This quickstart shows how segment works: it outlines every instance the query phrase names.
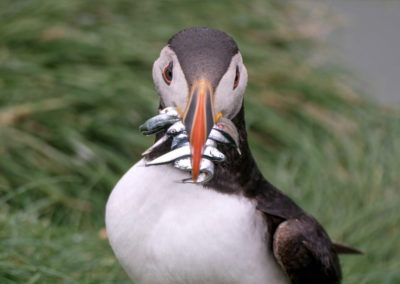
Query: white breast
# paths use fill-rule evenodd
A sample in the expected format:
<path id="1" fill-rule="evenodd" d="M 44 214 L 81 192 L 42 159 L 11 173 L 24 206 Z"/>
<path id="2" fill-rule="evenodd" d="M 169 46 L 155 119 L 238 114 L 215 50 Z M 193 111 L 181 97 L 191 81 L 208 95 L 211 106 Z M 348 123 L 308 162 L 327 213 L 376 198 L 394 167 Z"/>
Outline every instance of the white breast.
<path id="1" fill-rule="evenodd" d="M 245 284 L 290 283 L 276 263 L 268 250 L 265 239 L 266 233 L 266 226 L 262 217 L 252 202 L 245 198 L 233 195 L 224 194 L 196 185 L 178 183 L 189 175 L 170 166 L 145 167 L 143 160 L 132 167 L 117 184 L 108 201 L 106 211 L 106 224 L 110 243 L 118 259 L 135 284 L 222 283 L 241 283 Z"/>

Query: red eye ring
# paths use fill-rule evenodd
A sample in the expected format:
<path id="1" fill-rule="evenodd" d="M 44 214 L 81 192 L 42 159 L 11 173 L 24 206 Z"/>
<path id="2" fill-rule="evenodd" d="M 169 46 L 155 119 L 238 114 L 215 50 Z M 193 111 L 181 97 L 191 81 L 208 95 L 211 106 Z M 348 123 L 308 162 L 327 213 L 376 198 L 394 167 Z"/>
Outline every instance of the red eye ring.
<path id="1" fill-rule="evenodd" d="M 166 83 L 166 84 L 170 85 L 172 81 L 173 77 L 173 62 L 171 61 L 164 69 L 162 74 L 163 78 Z"/>
<path id="2" fill-rule="evenodd" d="M 237 65 L 236 69 L 236 73 L 233 86 L 233 89 L 237 89 L 235 88 L 237 87 L 239 83 L 240 77 L 239 67 Z"/>

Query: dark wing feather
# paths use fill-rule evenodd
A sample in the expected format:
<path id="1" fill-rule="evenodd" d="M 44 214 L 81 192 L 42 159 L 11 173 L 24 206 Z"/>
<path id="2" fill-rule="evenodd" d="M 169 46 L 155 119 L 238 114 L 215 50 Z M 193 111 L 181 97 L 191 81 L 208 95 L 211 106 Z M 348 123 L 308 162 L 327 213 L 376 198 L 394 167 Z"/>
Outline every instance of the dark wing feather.
<path id="1" fill-rule="evenodd" d="M 273 250 L 275 258 L 286 272 L 291 280 L 293 284 L 311 284 L 315 283 L 336 284 L 340 283 L 341 275 L 340 267 L 336 251 L 326 232 L 313 217 L 304 213 L 300 217 L 282 222 L 277 228 L 273 236 Z"/>
<path id="2" fill-rule="evenodd" d="M 333 242 L 333 245 L 335 249 L 338 254 L 364 254 L 364 252 L 358 249 L 348 246 L 348 245 L 336 242 Z"/>

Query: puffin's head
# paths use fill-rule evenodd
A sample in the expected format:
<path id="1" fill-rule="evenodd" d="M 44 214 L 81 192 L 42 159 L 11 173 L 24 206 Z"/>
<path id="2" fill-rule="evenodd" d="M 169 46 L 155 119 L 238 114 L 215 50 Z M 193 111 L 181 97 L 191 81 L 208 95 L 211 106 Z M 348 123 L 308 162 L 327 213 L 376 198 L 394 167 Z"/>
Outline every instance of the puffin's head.
<path id="1" fill-rule="evenodd" d="M 213 126 L 220 116 L 230 119 L 234 118 L 241 108 L 243 101 L 243 96 L 247 83 L 247 71 L 242 61 L 242 57 L 234 40 L 226 34 L 217 30 L 202 27 L 186 29 L 174 35 L 162 50 L 159 57 L 153 65 L 153 79 L 158 92 L 161 98 L 161 106 L 166 107 L 173 106 L 183 111 L 183 121 L 189 136 L 192 152 L 193 179 L 196 180 L 199 170 L 201 157 L 205 142 Z"/>

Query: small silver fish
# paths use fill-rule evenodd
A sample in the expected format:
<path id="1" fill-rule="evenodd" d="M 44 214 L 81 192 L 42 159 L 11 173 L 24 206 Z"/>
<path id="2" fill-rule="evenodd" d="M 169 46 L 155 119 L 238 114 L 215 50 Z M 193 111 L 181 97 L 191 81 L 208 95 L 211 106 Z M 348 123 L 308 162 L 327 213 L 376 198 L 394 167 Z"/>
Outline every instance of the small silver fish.
<path id="1" fill-rule="evenodd" d="M 170 137 L 166 135 L 163 136 L 158 140 L 154 144 L 141 154 L 143 156 L 144 156 L 151 153 L 152 151 L 167 141 Z"/>
<path id="2" fill-rule="evenodd" d="M 221 162 L 225 160 L 226 158 L 224 154 L 220 152 L 217 148 L 209 146 L 208 146 L 204 149 L 203 154 L 203 156 L 210 159 L 215 162 Z"/>
<path id="3" fill-rule="evenodd" d="M 205 145 L 206 148 L 208 146 L 216 148 L 217 146 L 217 145 L 216 141 L 215 141 L 211 139 L 207 139 Z"/>
<path id="4" fill-rule="evenodd" d="M 174 149 L 188 145 L 189 145 L 189 143 L 187 135 L 183 133 L 173 137 L 171 145 L 171 149 Z"/>
<path id="5" fill-rule="evenodd" d="M 218 121 L 214 126 L 210 134 L 209 138 L 215 141 L 220 143 L 229 144 L 235 147 L 236 147 L 237 151 L 241 154 L 240 150 L 239 139 L 239 135 L 236 127 L 231 120 L 227 119 L 228 118 L 221 117 Z"/>
<path id="6" fill-rule="evenodd" d="M 184 146 L 184 142 L 188 141 L 187 140 L 187 137 L 185 129 L 185 127 L 181 121 L 176 121 L 173 125 L 169 127 L 165 135 L 161 138 L 153 145 L 144 152 L 143 151 L 142 156 L 149 154 L 155 149 L 168 140 L 168 138 L 173 137 L 172 145 L 171 148 L 174 149 L 178 147 Z"/>
<path id="7" fill-rule="evenodd" d="M 178 159 L 174 161 L 174 167 L 184 171 L 188 171 L 188 172 L 192 170 L 191 159 L 190 157 L 188 157 L 184 158 Z"/>
<path id="8" fill-rule="evenodd" d="M 200 169 L 200 173 L 196 182 L 191 178 L 183 179 L 182 182 L 185 183 L 196 183 L 203 184 L 211 180 L 214 174 L 214 166 L 213 162 L 207 159 L 202 159 L 201 162 Z"/>
<path id="9" fill-rule="evenodd" d="M 146 163 L 146 166 L 165 164 L 172 162 L 174 162 L 176 159 L 181 158 L 187 157 L 191 155 L 190 146 L 188 145 L 180 148 L 178 148 L 167 153 L 151 161 Z"/>
<path id="10" fill-rule="evenodd" d="M 208 139 L 210 139 L 216 142 L 224 144 L 229 144 L 232 142 L 224 136 L 220 131 L 213 128 L 210 133 L 208 137 Z"/>
<path id="11" fill-rule="evenodd" d="M 186 131 L 185 127 L 181 120 L 180 120 L 176 122 L 171 126 L 169 127 L 167 131 L 167 135 L 172 136 L 179 134 Z"/>
<path id="12" fill-rule="evenodd" d="M 174 123 L 180 120 L 180 118 L 175 117 L 177 116 L 172 116 L 168 114 L 163 113 L 153 117 L 146 121 L 144 124 L 139 127 L 140 131 L 145 135 L 149 135 L 154 134 L 168 127 Z"/>
<path id="13" fill-rule="evenodd" d="M 139 127 L 140 131 L 145 135 L 150 135 L 158 132 L 181 120 L 181 117 L 179 111 L 174 107 L 168 107 L 159 111 L 159 114 L 147 120 L 144 124 Z"/>
<path id="14" fill-rule="evenodd" d="M 162 137 L 153 145 L 145 151 L 142 155 L 146 155 L 152 152 L 158 147 L 172 138 L 171 145 L 171 151 L 145 164 L 149 166 L 173 163 L 173 166 L 181 170 L 188 172 L 192 171 L 191 153 L 191 149 L 188 136 L 179 111 L 174 107 L 168 107 L 160 111 L 158 115 L 146 121 L 140 128 L 143 134 L 148 135 L 153 134 L 166 129 L 166 134 Z M 222 116 L 214 126 L 207 139 L 204 148 L 200 165 L 200 173 L 196 182 L 193 181 L 192 177 L 182 180 L 183 183 L 205 183 L 212 179 L 215 167 L 214 163 L 225 161 L 225 155 L 217 149 L 218 142 L 236 147 L 240 155 L 239 144 L 239 139 L 238 132 L 233 122 L 223 117 Z"/>

